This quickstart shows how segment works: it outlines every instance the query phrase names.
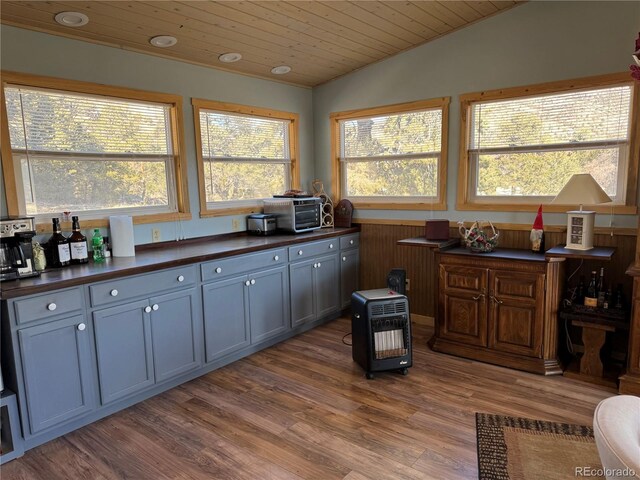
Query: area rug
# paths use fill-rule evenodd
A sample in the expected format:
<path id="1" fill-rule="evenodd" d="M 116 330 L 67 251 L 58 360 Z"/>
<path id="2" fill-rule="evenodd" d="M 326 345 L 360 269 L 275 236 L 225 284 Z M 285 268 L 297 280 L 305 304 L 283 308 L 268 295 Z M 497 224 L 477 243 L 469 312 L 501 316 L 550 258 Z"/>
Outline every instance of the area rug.
<path id="1" fill-rule="evenodd" d="M 479 480 L 525 480 L 542 479 L 549 480 L 588 477 L 592 479 L 603 479 L 602 468 L 593 435 L 593 429 L 588 426 L 558 423 L 482 413 L 476 413 L 476 425 Z"/>

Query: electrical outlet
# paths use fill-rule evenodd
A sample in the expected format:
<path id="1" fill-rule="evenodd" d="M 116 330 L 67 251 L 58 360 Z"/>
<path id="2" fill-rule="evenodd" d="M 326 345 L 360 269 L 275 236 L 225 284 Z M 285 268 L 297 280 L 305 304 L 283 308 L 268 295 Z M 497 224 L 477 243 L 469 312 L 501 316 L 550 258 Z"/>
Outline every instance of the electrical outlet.
<path id="1" fill-rule="evenodd" d="M 232 220 L 232 231 L 239 231 L 240 229 L 240 223 L 239 219 L 235 218 L 233 219 Z"/>
<path id="2" fill-rule="evenodd" d="M 153 243 L 162 241 L 161 240 L 161 236 L 160 229 L 158 228 L 153 228 L 152 231 L 152 241 Z"/>
<path id="3" fill-rule="evenodd" d="M 406 284 L 406 290 L 407 292 L 410 291 L 410 279 L 406 279 L 405 286 Z"/>

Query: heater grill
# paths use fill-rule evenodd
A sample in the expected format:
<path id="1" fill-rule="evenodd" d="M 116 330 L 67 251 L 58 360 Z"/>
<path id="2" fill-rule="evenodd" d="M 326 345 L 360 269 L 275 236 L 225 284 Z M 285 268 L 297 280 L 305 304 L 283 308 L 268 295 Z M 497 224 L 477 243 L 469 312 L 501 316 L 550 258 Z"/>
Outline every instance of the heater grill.
<path id="1" fill-rule="evenodd" d="M 412 363 L 411 340 L 411 325 L 409 313 L 408 299 L 403 295 L 387 289 L 354 292 L 352 296 L 352 358 L 365 369 L 368 378 L 373 378 L 373 371 L 399 370 L 406 375 Z"/>

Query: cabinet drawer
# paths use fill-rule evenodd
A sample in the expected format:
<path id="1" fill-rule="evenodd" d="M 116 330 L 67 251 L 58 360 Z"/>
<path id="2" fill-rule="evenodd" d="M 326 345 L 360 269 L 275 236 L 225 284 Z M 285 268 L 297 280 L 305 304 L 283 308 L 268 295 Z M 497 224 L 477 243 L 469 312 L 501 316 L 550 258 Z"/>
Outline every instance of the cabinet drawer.
<path id="1" fill-rule="evenodd" d="M 201 271 L 202 281 L 207 281 L 214 280 L 237 274 L 272 266 L 280 265 L 286 262 L 286 249 L 275 249 L 271 250 L 247 255 L 243 255 L 220 259 L 205 263 L 201 265 Z"/>
<path id="2" fill-rule="evenodd" d="M 307 243 L 294 246 L 288 248 L 289 256 L 289 260 L 292 261 L 307 259 L 320 255 L 333 252 L 337 252 L 339 248 L 339 239 L 337 238 L 317 242 Z"/>
<path id="3" fill-rule="evenodd" d="M 82 292 L 81 288 L 74 288 L 70 289 L 60 290 L 15 301 L 14 305 L 17 323 L 23 324 L 80 310 L 83 308 Z"/>
<path id="4" fill-rule="evenodd" d="M 341 237 L 340 238 L 340 249 L 342 249 L 355 248 L 359 246 L 359 239 L 360 235 L 358 233 L 354 234 L 348 235 Z"/>
<path id="5" fill-rule="evenodd" d="M 114 280 L 92 285 L 89 287 L 91 302 L 91 306 L 98 306 L 107 305 L 142 296 L 155 294 L 158 292 L 185 287 L 195 284 L 197 275 L 196 266 L 192 265 L 153 273 Z"/>

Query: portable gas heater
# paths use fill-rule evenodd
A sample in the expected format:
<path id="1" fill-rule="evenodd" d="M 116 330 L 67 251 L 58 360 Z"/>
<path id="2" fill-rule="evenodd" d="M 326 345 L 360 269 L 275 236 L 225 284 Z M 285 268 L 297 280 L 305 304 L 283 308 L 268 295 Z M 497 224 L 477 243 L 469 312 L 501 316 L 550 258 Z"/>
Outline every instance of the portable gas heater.
<path id="1" fill-rule="evenodd" d="M 372 290 L 354 292 L 351 298 L 352 320 L 352 357 L 366 372 L 366 377 L 370 379 L 374 378 L 373 372 L 398 370 L 405 376 L 408 372 L 408 368 L 412 366 L 411 327 L 408 298 L 389 289 L 376 289 Z"/>

